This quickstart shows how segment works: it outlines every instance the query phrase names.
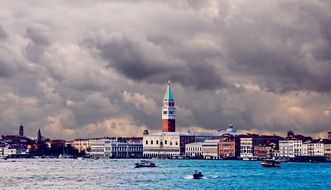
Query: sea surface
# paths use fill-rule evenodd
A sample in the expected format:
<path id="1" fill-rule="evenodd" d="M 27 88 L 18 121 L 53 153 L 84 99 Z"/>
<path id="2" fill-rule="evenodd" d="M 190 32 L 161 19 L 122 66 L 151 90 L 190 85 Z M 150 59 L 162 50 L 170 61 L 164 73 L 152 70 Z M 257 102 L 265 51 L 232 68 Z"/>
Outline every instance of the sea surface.
<path id="1" fill-rule="evenodd" d="M 140 160 L 136 160 L 120 159 L 122 160 L 106 159 L 93 160 L 87 159 L 83 160 L 67 159 L 14 159 L 12 160 L 0 160 L 0 189 L 43 189 L 47 190 L 60 189 L 64 190 L 75 189 L 138 189 L 151 189 L 155 190 L 170 189 L 238 189 L 309 189 L 331 189 L 331 163 L 282 163 L 282 168 L 263 168 L 258 161 L 204 160 L 153 160 L 158 167 L 154 168 L 134 168 L 134 163 Z M 199 170 L 206 176 L 202 179 L 197 180 L 192 179 L 191 175 L 194 170 Z"/>

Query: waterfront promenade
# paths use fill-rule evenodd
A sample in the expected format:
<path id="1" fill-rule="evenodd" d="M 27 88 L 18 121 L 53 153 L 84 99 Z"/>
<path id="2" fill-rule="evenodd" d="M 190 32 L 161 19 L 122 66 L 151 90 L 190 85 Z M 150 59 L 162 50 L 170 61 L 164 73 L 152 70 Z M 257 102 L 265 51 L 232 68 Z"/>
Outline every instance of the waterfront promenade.
<path id="1" fill-rule="evenodd" d="M 331 163 L 283 163 L 281 168 L 262 168 L 259 161 L 208 160 L 153 160 L 160 167 L 154 168 L 133 168 L 134 164 L 137 160 L 124 159 L 120 160 L 105 159 L 93 160 L 87 159 L 83 160 L 63 159 L 18 159 L 14 160 L 0 160 L 0 169 L 2 173 L 0 177 L 1 186 L 0 189 L 46 189 L 50 190 L 57 189 L 320 189 L 331 189 L 331 181 L 328 179 L 331 172 Z M 190 174 L 196 169 L 202 171 L 206 178 L 199 180 L 193 180 Z"/>

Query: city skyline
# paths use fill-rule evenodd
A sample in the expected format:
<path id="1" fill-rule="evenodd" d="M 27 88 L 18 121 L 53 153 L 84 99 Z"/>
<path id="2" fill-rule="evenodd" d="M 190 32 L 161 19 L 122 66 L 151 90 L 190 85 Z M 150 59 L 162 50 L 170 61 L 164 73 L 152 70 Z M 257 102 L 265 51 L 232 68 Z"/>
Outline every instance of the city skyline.
<path id="1" fill-rule="evenodd" d="M 243 1 L 187 1 L 97 1 L 62 1 L 0 2 L 0 130 L 0 134 L 17 134 L 19 125 L 23 123 L 25 136 L 34 136 L 40 128 L 45 137 L 71 139 L 83 137 L 124 136 L 141 136 L 144 129 L 159 131 L 162 127 L 161 113 L 162 100 L 169 79 L 176 98 L 176 131 L 212 132 L 233 123 L 239 131 L 278 134 L 284 136 L 287 131 L 292 130 L 301 134 L 323 137 L 331 130 L 331 85 L 329 76 L 331 72 L 331 23 L 330 3 L 326 1 Z"/>

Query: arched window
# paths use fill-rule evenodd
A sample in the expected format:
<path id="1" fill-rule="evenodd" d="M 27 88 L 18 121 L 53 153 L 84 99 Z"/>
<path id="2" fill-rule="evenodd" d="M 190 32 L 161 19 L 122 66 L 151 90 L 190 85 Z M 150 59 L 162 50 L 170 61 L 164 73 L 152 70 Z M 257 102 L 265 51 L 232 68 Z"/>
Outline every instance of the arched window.
<path id="1" fill-rule="evenodd" d="M 178 145 L 178 141 L 177 140 L 175 144 Z"/>
<path id="2" fill-rule="evenodd" d="M 151 140 L 151 144 L 153 144 L 153 140 Z"/>
<path id="3" fill-rule="evenodd" d="M 148 144 L 148 140 L 146 140 L 146 144 Z"/>
<path id="4" fill-rule="evenodd" d="M 158 140 L 156 140 L 156 144 L 158 144 Z"/>
<path id="5" fill-rule="evenodd" d="M 167 144 L 167 140 L 165 140 L 165 144 Z"/>

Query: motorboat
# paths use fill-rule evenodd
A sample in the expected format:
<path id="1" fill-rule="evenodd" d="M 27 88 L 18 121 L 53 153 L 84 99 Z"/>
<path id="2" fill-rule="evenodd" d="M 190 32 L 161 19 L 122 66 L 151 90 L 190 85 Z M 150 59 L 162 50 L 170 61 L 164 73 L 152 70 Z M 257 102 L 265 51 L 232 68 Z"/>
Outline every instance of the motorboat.
<path id="1" fill-rule="evenodd" d="M 202 173 L 197 171 L 198 170 L 195 170 L 192 175 L 193 177 L 193 179 L 200 179 L 204 176 L 203 175 Z"/>
<path id="2" fill-rule="evenodd" d="M 266 159 L 262 161 L 261 164 L 263 167 L 281 167 L 281 162 L 273 159 Z"/>
<path id="3" fill-rule="evenodd" d="M 151 161 L 146 160 L 142 160 L 139 162 L 135 163 L 135 168 L 148 167 L 156 167 L 155 163 Z"/>

